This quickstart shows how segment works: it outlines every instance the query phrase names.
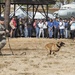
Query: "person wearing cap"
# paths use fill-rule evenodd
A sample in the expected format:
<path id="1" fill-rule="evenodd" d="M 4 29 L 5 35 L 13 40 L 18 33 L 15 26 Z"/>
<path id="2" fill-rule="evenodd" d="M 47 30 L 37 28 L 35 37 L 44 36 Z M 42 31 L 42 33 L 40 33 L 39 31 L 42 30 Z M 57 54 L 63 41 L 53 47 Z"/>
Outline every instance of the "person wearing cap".
<path id="1" fill-rule="evenodd" d="M 9 31 L 5 29 L 4 24 L 4 18 L 2 17 L 0 17 L 0 55 L 2 55 L 1 49 L 6 45 L 6 32 L 7 32 Z"/>

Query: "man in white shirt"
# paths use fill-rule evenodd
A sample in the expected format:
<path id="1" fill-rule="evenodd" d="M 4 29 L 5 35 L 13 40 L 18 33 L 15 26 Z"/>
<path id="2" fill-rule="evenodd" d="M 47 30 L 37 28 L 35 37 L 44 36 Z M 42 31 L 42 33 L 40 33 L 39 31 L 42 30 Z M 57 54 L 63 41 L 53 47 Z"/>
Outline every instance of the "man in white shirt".
<path id="1" fill-rule="evenodd" d="M 60 37 L 63 38 L 64 38 L 64 34 L 65 28 L 65 24 L 61 18 L 60 17 L 59 25 L 60 33 Z"/>
<path id="2" fill-rule="evenodd" d="M 70 25 L 71 34 L 71 38 L 74 39 L 75 39 L 75 18 L 74 17 L 70 18 L 72 19 L 70 23 L 71 27 Z"/>
<path id="3" fill-rule="evenodd" d="M 42 36 L 44 39 L 44 32 L 43 28 L 44 24 L 43 26 L 43 21 L 41 19 L 39 23 L 38 22 L 39 29 L 40 27 L 39 32 L 39 39 L 41 35 L 42 32 Z"/>

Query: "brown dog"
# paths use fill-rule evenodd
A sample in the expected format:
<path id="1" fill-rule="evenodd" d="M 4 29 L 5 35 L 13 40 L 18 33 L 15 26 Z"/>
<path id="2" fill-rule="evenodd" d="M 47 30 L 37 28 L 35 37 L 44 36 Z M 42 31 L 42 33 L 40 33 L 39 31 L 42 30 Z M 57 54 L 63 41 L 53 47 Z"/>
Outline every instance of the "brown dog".
<path id="1" fill-rule="evenodd" d="M 45 45 L 45 48 L 48 50 L 50 50 L 50 53 L 49 54 L 51 55 L 52 51 L 55 56 L 55 52 L 59 51 L 61 47 L 62 46 L 66 43 L 60 42 L 55 43 L 57 44 L 53 43 L 49 43 Z"/>

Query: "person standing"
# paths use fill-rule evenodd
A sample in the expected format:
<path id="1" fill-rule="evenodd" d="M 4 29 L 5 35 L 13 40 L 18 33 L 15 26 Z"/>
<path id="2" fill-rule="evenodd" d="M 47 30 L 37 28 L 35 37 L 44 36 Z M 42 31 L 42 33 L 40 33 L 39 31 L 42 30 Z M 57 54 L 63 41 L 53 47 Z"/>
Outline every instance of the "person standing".
<path id="1" fill-rule="evenodd" d="M 39 23 L 38 22 L 39 30 L 39 39 L 41 35 L 42 32 L 42 36 L 44 39 L 44 32 L 43 25 L 44 27 L 43 22 L 41 19 Z"/>
<path id="2" fill-rule="evenodd" d="M 48 30 L 49 38 L 52 38 L 53 36 L 53 29 L 54 23 L 52 19 L 51 18 L 49 22 L 48 20 Z"/>
<path id="3" fill-rule="evenodd" d="M 64 20 L 65 26 L 65 37 L 67 40 L 68 36 L 68 26 L 69 24 L 67 19 Z"/>
<path id="4" fill-rule="evenodd" d="M 72 17 L 70 23 L 70 24 L 71 36 L 72 39 L 75 39 L 75 17 Z"/>
<path id="5" fill-rule="evenodd" d="M 19 20 L 19 24 L 20 36 L 21 38 L 23 35 L 23 21 L 21 17 Z"/>
<path id="6" fill-rule="evenodd" d="M 59 22 L 57 17 L 54 21 L 54 38 L 59 38 L 59 34 L 58 36 L 59 32 Z"/>
<path id="7" fill-rule="evenodd" d="M 35 20 L 33 24 L 33 26 L 35 30 L 36 38 L 40 37 L 39 36 L 39 29 L 38 22 L 39 24 L 38 20 Z"/>
<path id="8" fill-rule="evenodd" d="M 17 25 L 15 17 L 13 17 L 10 22 L 11 31 L 10 32 L 10 37 L 15 37 L 15 34 L 17 33 L 15 33 Z"/>
<path id="9" fill-rule="evenodd" d="M 65 25 L 64 21 L 60 18 L 59 23 L 59 24 L 60 36 L 61 38 L 65 38 L 64 37 Z"/>
<path id="10" fill-rule="evenodd" d="M 24 28 L 24 37 L 28 38 L 26 37 L 28 37 L 28 30 L 27 21 L 25 19 Z"/>
<path id="11" fill-rule="evenodd" d="M 28 31 L 28 37 L 31 37 L 32 35 L 32 19 L 29 18 L 27 23 Z"/>
<path id="12" fill-rule="evenodd" d="M 44 33 L 44 37 L 47 38 L 48 36 L 48 24 L 46 20 L 44 20 L 43 25 Z"/>

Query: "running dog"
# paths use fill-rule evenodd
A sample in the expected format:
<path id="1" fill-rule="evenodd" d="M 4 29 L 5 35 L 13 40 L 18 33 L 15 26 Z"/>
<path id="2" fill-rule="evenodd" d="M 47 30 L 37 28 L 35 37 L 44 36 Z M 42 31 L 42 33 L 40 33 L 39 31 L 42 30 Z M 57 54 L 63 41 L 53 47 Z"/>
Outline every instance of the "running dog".
<path id="1" fill-rule="evenodd" d="M 55 52 L 59 51 L 62 45 L 63 47 L 65 43 L 61 42 L 57 42 L 56 44 L 54 43 L 49 43 L 45 45 L 45 48 L 51 52 L 49 53 L 51 56 L 52 51 L 55 56 Z"/>

